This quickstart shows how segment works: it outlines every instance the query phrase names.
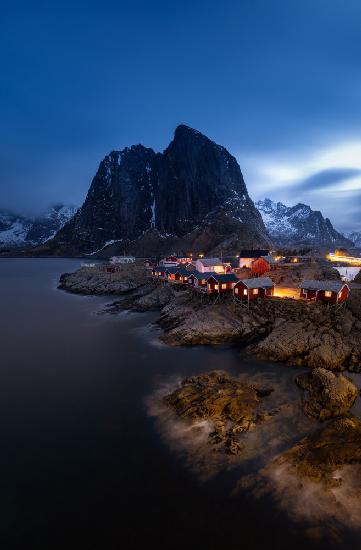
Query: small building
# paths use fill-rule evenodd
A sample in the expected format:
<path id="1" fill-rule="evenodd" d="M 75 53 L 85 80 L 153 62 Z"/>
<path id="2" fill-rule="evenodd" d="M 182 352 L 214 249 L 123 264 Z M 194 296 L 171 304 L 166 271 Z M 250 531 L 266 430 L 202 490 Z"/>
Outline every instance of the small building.
<path id="1" fill-rule="evenodd" d="M 162 259 L 159 263 L 159 265 L 161 265 L 165 267 L 174 267 L 178 266 L 179 262 L 177 257 L 173 255 L 169 256 L 166 256 L 168 257 Z"/>
<path id="2" fill-rule="evenodd" d="M 166 278 L 169 282 L 181 284 L 188 284 L 188 279 L 191 273 L 184 268 L 183 267 L 177 268 L 179 267 L 175 267 L 171 268 L 166 268 L 166 270 L 165 274 Z"/>
<path id="3" fill-rule="evenodd" d="M 233 292 L 235 298 L 241 300 L 246 300 L 250 301 L 259 298 L 265 298 L 272 297 L 274 293 L 274 284 L 272 280 L 268 277 L 261 278 L 261 277 L 240 280 L 234 285 Z"/>
<path id="4" fill-rule="evenodd" d="M 189 273 L 188 278 L 188 283 L 189 287 L 195 290 L 201 290 L 206 288 L 207 283 L 207 279 L 213 275 L 215 273 L 211 272 L 206 272 L 202 273 L 196 270 L 190 273 L 188 272 Z"/>
<path id="5" fill-rule="evenodd" d="M 152 275 L 155 279 L 159 279 L 163 280 L 166 279 L 167 268 L 161 265 L 157 265 L 159 266 L 155 266 L 152 270 Z"/>
<path id="6" fill-rule="evenodd" d="M 144 261 L 144 266 L 147 268 L 153 268 L 154 266 L 154 262 L 152 260 L 148 259 L 147 259 L 145 260 Z"/>
<path id="7" fill-rule="evenodd" d="M 135 261 L 135 257 L 131 256 L 114 256 L 110 258 L 110 263 L 113 264 L 125 264 L 134 263 Z"/>
<path id="8" fill-rule="evenodd" d="M 300 297 L 308 301 L 321 301 L 334 304 L 342 303 L 346 301 L 349 295 L 350 289 L 348 285 L 342 281 L 337 281 L 333 280 L 329 281 L 305 280 L 299 285 L 300 291 Z"/>
<path id="9" fill-rule="evenodd" d="M 251 264 L 251 272 L 253 276 L 261 276 L 266 273 L 277 267 L 277 262 L 272 256 L 268 255 L 266 256 L 262 256 L 254 260 Z"/>
<path id="10" fill-rule="evenodd" d="M 219 273 L 223 273 L 225 272 L 225 268 L 222 261 L 218 258 L 200 258 L 196 260 L 196 270 L 200 272 L 201 273 L 212 272 Z"/>
<path id="11" fill-rule="evenodd" d="M 237 283 L 238 279 L 235 274 L 231 273 L 223 274 L 213 273 L 207 277 L 206 282 L 204 289 L 207 294 L 222 294 L 231 293 L 235 284 Z"/>
<path id="12" fill-rule="evenodd" d="M 241 250 L 239 256 L 239 267 L 242 268 L 246 267 L 249 268 L 251 267 L 253 261 L 263 256 L 268 256 L 270 252 L 270 250 L 264 249 L 256 249 L 252 250 Z"/>

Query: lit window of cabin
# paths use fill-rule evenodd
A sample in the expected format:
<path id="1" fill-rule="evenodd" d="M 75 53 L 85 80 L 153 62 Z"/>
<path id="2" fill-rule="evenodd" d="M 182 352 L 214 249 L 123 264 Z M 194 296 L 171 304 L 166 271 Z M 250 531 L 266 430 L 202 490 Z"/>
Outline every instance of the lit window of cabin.
<path id="1" fill-rule="evenodd" d="M 257 289 L 253 289 L 253 294 L 257 295 L 259 292 L 259 290 Z"/>
<path id="2" fill-rule="evenodd" d="M 227 284 L 226 283 L 222 283 L 221 287 L 222 289 L 226 289 L 227 288 Z"/>
<path id="3" fill-rule="evenodd" d="M 325 297 L 330 298 L 332 296 L 332 292 L 330 291 L 325 291 Z"/>
<path id="4" fill-rule="evenodd" d="M 219 286 L 218 284 L 215 284 L 214 288 L 217 290 L 218 290 Z"/>
<path id="5" fill-rule="evenodd" d="M 238 290 L 239 290 L 236 286 L 235 290 L 235 294 L 238 294 Z"/>
<path id="6" fill-rule="evenodd" d="M 248 292 L 247 290 L 248 289 L 244 289 L 243 293 L 246 297 Z"/>

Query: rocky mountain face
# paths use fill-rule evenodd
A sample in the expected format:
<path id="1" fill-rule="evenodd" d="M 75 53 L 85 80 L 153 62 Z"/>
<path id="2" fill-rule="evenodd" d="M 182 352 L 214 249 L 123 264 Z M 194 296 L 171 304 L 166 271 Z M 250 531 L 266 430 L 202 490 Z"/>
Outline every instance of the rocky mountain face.
<path id="1" fill-rule="evenodd" d="M 84 203 L 75 216 L 49 243 L 39 249 L 38 253 L 71 254 L 114 253 L 118 251 L 142 255 L 154 255 L 170 252 L 208 252 L 218 250 L 237 251 L 243 247 L 257 247 L 269 245 L 270 239 L 261 217 L 249 196 L 238 162 L 225 148 L 218 145 L 194 129 L 182 125 L 177 127 L 173 140 L 163 153 L 156 153 L 151 149 L 138 145 L 119 151 L 114 151 L 103 159 L 92 182 Z"/>
<path id="2" fill-rule="evenodd" d="M 352 246 L 352 242 L 334 229 L 333 225 L 328 218 L 324 218 L 321 212 L 312 210 L 310 206 L 300 203 L 292 207 L 288 207 L 280 202 L 274 202 L 268 198 L 256 202 L 256 206 L 261 214 L 266 227 L 268 231 L 275 243 L 281 246 L 309 246 L 323 248 L 341 246 Z"/>
<path id="3" fill-rule="evenodd" d="M 72 206 L 66 206 L 61 204 L 51 206 L 43 216 L 35 218 L 31 218 L 11 213 L 7 211 L 0 211 L 0 250 L 4 250 L 18 248 L 26 248 L 41 244 L 54 237 L 57 232 L 68 222 L 75 213 L 77 209 Z"/>
<path id="4" fill-rule="evenodd" d="M 360 247 L 361 249 L 361 232 L 352 232 L 347 234 L 344 236 L 353 242 L 355 247 L 359 248 Z"/>

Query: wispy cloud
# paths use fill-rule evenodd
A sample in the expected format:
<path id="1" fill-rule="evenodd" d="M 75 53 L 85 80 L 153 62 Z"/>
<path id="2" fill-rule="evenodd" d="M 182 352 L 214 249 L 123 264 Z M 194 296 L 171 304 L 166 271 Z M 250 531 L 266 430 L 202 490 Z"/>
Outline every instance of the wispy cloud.
<path id="1" fill-rule="evenodd" d="M 334 224 L 344 230 L 361 229 L 361 141 L 350 141 L 341 143 L 307 153 L 303 153 L 298 156 L 288 152 L 276 155 L 247 159 L 246 166 L 247 182 L 251 193 L 256 198 L 267 196 L 291 204 L 302 201 L 309 204 L 314 208 L 320 210 L 331 219 Z M 288 162 L 291 155 L 292 161 Z"/>

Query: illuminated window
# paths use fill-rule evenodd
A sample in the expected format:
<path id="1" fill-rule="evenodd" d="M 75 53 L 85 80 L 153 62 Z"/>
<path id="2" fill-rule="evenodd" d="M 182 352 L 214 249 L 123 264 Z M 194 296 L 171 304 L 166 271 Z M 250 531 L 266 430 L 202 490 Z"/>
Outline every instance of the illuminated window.
<path id="1" fill-rule="evenodd" d="M 332 292 L 330 291 L 325 291 L 325 297 L 331 298 L 330 297 L 332 296 Z"/>
<path id="2" fill-rule="evenodd" d="M 235 289 L 235 293 L 238 294 L 238 290 L 240 289 L 236 288 Z"/>
<path id="3" fill-rule="evenodd" d="M 214 288 L 215 288 L 217 291 L 219 287 L 218 283 L 217 285 L 216 283 Z"/>
<path id="4" fill-rule="evenodd" d="M 248 289 L 244 289 L 243 293 L 246 297 L 248 292 L 247 290 Z"/>
<path id="5" fill-rule="evenodd" d="M 254 289 L 253 292 L 256 296 L 259 292 L 259 290 L 258 289 Z"/>
<path id="6" fill-rule="evenodd" d="M 227 288 L 227 284 L 225 283 L 223 283 L 221 287 L 222 289 L 226 289 Z"/>

